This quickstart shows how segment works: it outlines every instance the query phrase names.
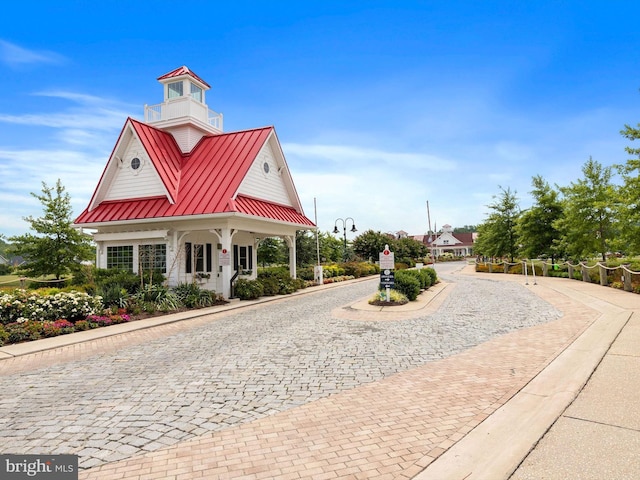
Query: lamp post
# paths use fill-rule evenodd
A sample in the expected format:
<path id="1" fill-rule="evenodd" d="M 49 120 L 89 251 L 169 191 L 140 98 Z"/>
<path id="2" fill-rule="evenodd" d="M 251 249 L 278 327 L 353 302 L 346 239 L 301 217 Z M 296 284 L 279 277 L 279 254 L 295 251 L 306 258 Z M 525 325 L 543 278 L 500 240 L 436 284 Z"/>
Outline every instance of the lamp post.
<path id="1" fill-rule="evenodd" d="M 352 224 L 351 232 L 357 232 L 356 226 L 353 218 L 348 217 L 345 219 L 339 218 L 335 220 L 333 234 L 339 234 L 338 226 L 338 222 L 341 221 L 343 228 L 343 261 L 347 261 L 347 236 L 346 238 L 347 230 L 347 224 L 350 219 Z"/>

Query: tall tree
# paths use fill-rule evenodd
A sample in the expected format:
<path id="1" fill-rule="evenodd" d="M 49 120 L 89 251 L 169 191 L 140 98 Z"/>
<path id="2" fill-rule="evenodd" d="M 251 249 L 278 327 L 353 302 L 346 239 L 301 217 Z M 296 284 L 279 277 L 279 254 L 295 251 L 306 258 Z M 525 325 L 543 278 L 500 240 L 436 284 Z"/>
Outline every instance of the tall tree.
<path id="1" fill-rule="evenodd" d="M 606 254 L 614 237 L 616 229 L 615 213 L 617 205 L 617 191 L 612 182 L 612 167 L 606 167 L 591 158 L 582 166 L 583 178 L 565 187 L 559 187 L 564 196 L 563 205 L 563 215 L 556 223 L 556 227 L 561 234 L 559 244 L 569 255 L 576 259 L 585 259 L 597 253 L 601 255 L 602 261 L 606 260 Z"/>
<path id="2" fill-rule="evenodd" d="M 427 246 L 420 242 L 412 238 L 402 238 L 395 241 L 395 256 L 398 258 L 408 258 L 414 260 L 420 259 L 424 257 L 428 252 Z"/>
<path id="3" fill-rule="evenodd" d="M 520 253 L 529 258 L 537 258 L 541 256 L 547 256 L 553 260 L 557 252 L 557 245 L 554 241 L 559 240 L 560 236 L 555 224 L 562 215 L 562 204 L 559 192 L 551 187 L 540 175 L 532 177 L 532 184 L 533 190 L 530 192 L 535 202 L 533 206 L 522 213 L 518 221 L 517 228 L 519 242 L 522 246 Z"/>
<path id="4" fill-rule="evenodd" d="M 343 255 L 343 242 L 334 236 L 329 232 L 320 232 L 319 235 L 320 259 L 322 263 L 327 262 L 341 262 Z"/>
<path id="5" fill-rule="evenodd" d="M 259 264 L 263 267 L 271 265 L 277 265 L 285 263 L 288 255 L 288 250 L 282 239 L 275 237 L 269 237 L 262 240 L 259 245 L 257 251 L 257 259 Z"/>
<path id="6" fill-rule="evenodd" d="M 636 157 L 627 160 L 626 164 L 615 166 L 623 179 L 623 184 L 620 190 L 619 218 L 624 228 L 620 228 L 620 239 L 626 254 L 640 254 L 640 148 L 633 148 L 628 145 L 625 149 L 628 154 Z M 627 124 L 621 132 L 623 136 L 631 141 L 640 140 L 640 123 L 637 128 L 633 128 Z"/>
<path id="7" fill-rule="evenodd" d="M 513 262 L 518 249 L 516 226 L 520 213 L 517 192 L 499 187 L 501 191 L 497 196 L 494 196 L 494 202 L 486 206 L 491 210 L 485 222 L 478 227 L 478 239 L 474 249 L 477 253 L 492 257 L 509 257 L 510 261 Z"/>
<path id="8" fill-rule="evenodd" d="M 356 255 L 365 260 L 371 260 L 375 262 L 379 259 L 379 255 L 384 249 L 385 245 L 388 245 L 392 251 L 396 251 L 396 240 L 387 233 L 376 232 L 370 229 L 357 236 L 353 242 L 353 249 Z"/>
<path id="9" fill-rule="evenodd" d="M 308 230 L 300 230 L 296 232 L 296 265 L 299 267 L 313 265 L 316 263 L 317 253 L 317 247 L 315 233 Z"/>
<path id="10" fill-rule="evenodd" d="M 30 233 L 10 238 L 12 253 L 23 256 L 27 262 L 20 268 L 26 275 L 34 277 L 52 275 L 59 280 L 65 275 L 78 269 L 82 261 L 92 259 L 94 252 L 88 237 L 72 227 L 72 211 L 70 198 L 58 178 L 55 188 L 46 186 L 46 182 L 42 182 L 42 194 L 30 193 L 42 203 L 44 212 L 43 216 L 38 218 L 28 217 L 24 218 L 30 225 L 35 234 Z"/>

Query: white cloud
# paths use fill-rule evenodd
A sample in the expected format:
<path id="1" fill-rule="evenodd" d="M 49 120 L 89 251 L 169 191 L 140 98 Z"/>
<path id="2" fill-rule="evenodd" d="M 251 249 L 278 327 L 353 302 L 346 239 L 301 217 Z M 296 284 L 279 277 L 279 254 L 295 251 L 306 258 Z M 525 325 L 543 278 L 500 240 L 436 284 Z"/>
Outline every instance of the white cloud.
<path id="1" fill-rule="evenodd" d="M 356 146 L 334 145 L 324 145 L 316 144 L 308 145 L 296 143 L 284 143 L 283 148 L 288 158 L 299 158 L 303 162 L 308 158 L 320 159 L 342 168 L 346 165 L 363 167 L 386 165 L 390 166 L 412 168 L 421 168 L 438 171 L 454 169 L 456 165 L 454 161 L 438 156 L 421 153 L 392 152 Z"/>
<path id="2" fill-rule="evenodd" d="M 66 58 L 63 56 L 54 52 L 43 50 L 36 51 L 27 49 L 6 41 L 0 39 L 0 61 L 13 68 L 26 65 L 39 64 L 62 64 L 66 62 Z"/>

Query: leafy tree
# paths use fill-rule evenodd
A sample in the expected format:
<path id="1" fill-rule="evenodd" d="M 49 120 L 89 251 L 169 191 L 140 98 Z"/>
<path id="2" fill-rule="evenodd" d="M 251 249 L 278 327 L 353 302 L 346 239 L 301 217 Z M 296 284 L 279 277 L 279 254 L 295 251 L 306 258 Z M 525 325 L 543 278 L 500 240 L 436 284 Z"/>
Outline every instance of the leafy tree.
<path id="1" fill-rule="evenodd" d="M 615 166 L 623 179 L 623 184 L 620 192 L 619 219 L 624 226 L 620 231 L 620 238 L 625 250 L 627 254 L 636 254 L 640 253 L 640 148 L 634 148 L 627 146 L 625 149 L 628 154 L 636 157 L 627 160 L 626 164 Z M 622 135 L 631 141 L 640 139 L 640 123 L 637 128 L 633 128 L 629 125 L 625 125 L 625 129 L 621 131 Z"/>
<path id="2" fill-rule="evenodd" d="M 321 262 L 338 262 L 342 260 L 343 252 L 343 242 L 328 232 L 320 232 L 319 234 L 320 254 Z"/>
<path id="3" fill-rule="evenodd" d="M 402 238 L 395 241 L 395 258 L 408 258 L 413 260 L 423 258 L 427 254 L 428 250 L 427 246 L 420 242 L 412 238 Z"/>
<path id="4" fill-rule="evenodd" d="M 46 186 L 46 182 L 42 182 L 42 195 L 30 193 L 42 203 L 44 215 L 38 218 L 28 217 L 24 218 L 30 225 L 35 234 L 28 233 L 10 238 L 12 254 L 23 256 L 27 261 L 21 269 L 26 275 L 34 277 L 52 275 L 58 280 L 64 275 L 74 271 L 80 267 L 80 261 L 92 259 L 94 252 L 88 237 L 72 227 L 72 210 L 69 196 L 58 178 L 55 188 Z"/>
<path id="5" fill-rule="evenodd" d="M 476 252 L 487 256 L 496 257 L 501 257 L 508 256 L 512 263 L 517 252 L 517 237 L 516 226 L 520 211 L 516 192 L 512 192 L 510 188 L 505 189 L 499 186 L 501 193 L 493 197 L 495 201 L 487 206 L 491 211 L 484 223 L 479 226 L 478 231 L 478 240 L 474 248 Z"/>
<path id="6" fill-rule="evenodd" d="M 262 240 L 257 250 L 257 257 L 258 263 L 264 267 L 268 265 L 278 265 L 286 262 L 287 254 L 287 249 L 283 241 L 279 238 L 273 237 L 269 237 Z"/>
<path id="7" fill-rule="evenodd" d="M 296 265 L 299 267 L 317 264 L 317 248 L 315 232 L 306 230 L 301 230 L 296 232 Z"/>
<path id="8" fill-rule="evenodd" d="M 517 226 L 519 241 L 521 245 L 521 254 L 529 258 L 536 258 L 542 256 L 550 257 L 552 261 L 557 251 L 555 241 L 560 238 L 560 234 L 556 227 L 556 223 L 562 214 L 562 204 L 559 191 L 553 189 L 539 174 L 532 179 L 533 190 L 530 192 L 536 202 L 532 207 L 521 214 Z"/>
<path id="9" fill-rule="evenodd" d="M 569 255 L 577 259 L 587 258 L 595 253 L 599 253 L 604 261 L 610 244 L 614 238 L 616 229 L 615 213 L 617 206 L 617 192 L 615 187 L 612 183 L 612 167 L 605 167 L 591 158 L 583 165 L 582 170 L 584 177 L 566 187 L 559 187 L 564 196 L 562 217 L 556 222 L 555 226 L 561 234 L 559 244 Z"/>
<path id="10" fill-rule="evenodd" d="M 455 227 L 453 231 L 454 235 L 456 233 L 473 233 L 477 232 L 478 228 L 476 225 L 465 225 L 462 227 Z"/>
<path id="11" fill-rule="evenodd" d="M 379 231 L 368 230 L 355 238 L 353 242 L 353 249 L 355 254 L 366 261 L 370 259 L 375 262 L 379 259 L 379 253 L 384 250 L 385 245 L 389 245 L 390 249 L 395 252 L 397 249 L 397 241 L 386 233 L 382 233 Z"/>

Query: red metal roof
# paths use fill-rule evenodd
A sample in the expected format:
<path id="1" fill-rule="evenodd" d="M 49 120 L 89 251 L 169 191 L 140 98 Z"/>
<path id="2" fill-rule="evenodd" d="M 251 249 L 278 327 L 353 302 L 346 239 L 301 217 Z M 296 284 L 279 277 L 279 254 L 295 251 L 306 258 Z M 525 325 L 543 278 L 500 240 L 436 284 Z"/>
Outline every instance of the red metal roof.
<path id="1" fill-rule="evenodd" d="M 157 78 L 157 80 L 161 80 L 176 77 L 183 75 L 188 75 L 196 79 L 207 87 L 207 88 L 211 88 L 210 85 L 193 72 L 186 66 L 182 66 Z"/>
<path id="2" fill-rule="evenodd" d="M 303 225 L 314 226 L 313 222 L 293 208 L 272 203 L 244 196 L 238 196 L 235 200 L 235 205 L 238 212 L 256 216 L 269 218 L 290 223 L 305 224 Z"/>
<path id="3" fill-rule="evenodd" d="M 260 150 L 274 129 L 268 127 L 203 137 L 190 154 L 182 154 L 172 136 L 168 133 L 132 119 L 128 119 L 139 138 L 174 202 L 173 204 L 166 196 L 102 202 L 92 210 L 85 209 L 76 220 L 75 224 L 88 224 L 117 221 L 151 219 L 235 212 L 276 220 L 310 226 L 314 225 L 301 211 L 266 201 L 241 196 L 234 200 L 234 196 Z"/>
<path id="4" fill-rule="evenodd" d="M 168 133 L 144 124 L 132 119 L 128 119 L 148 154 L 156 170 L 160 176 L 174 204 L 177 200 L 178 190 L 180 181 L 181 167 L 183 155 L 172 135 Z"/>

